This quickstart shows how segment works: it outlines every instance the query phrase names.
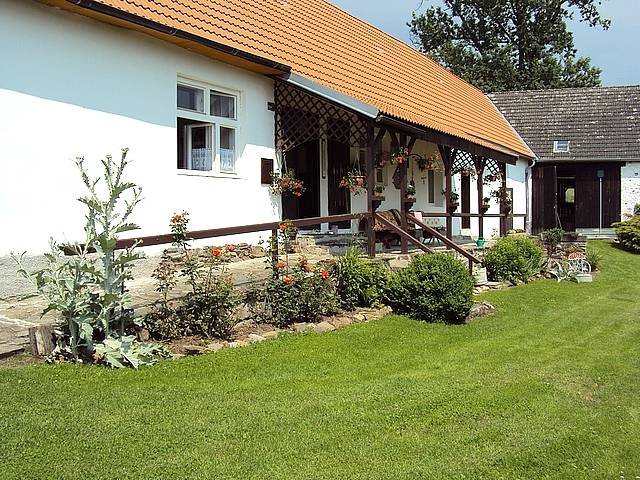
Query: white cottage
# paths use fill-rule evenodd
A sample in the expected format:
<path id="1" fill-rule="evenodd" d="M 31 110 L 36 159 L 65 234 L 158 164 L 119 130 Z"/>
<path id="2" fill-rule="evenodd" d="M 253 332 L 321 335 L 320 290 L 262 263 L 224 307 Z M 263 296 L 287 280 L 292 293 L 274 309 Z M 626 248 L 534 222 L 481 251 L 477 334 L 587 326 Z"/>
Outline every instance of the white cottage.
<path id="1" fill-rule="evenodd" d="M 42 0 L 0 0 L 0 55 L 4 61 L 0 81 L 0 163 L 3 187 L 0 191 L 0 258 L 15 250 L 37 255 L 45 251 L 49 238 L 80 240 L 84 209 L 75 199 L 83 192 L 72 159 L 80 155 L 93 162 L 128 146 L 133 163 L 128 176 L 144 188 L 144 201 L 135 215 L 144 236 L 166 233 L 168 220 L 174 212 L 188 210 L 195 230 L 264 223 L 288 219 L 331 216 L 391 209 L 421 211 L 432 225 L 440 222 L 449 236 L 462 234 L 489 237 L 512 227 L 524 228 L 528 214 L 527 195 L 528 167 L 534 155 L 484 94 L 414 49 L 323 0 L 213 1 L 209 2 L 156 0 Z M 306 192 L 299 198 L 271 193 L 268 174 L 289 169 L 305 182 Z M 368 185 L 359 196 L 337 185 L 351 171 L 363 171 Z M 512 209 L 493 202 L 488 211 L 480 208 L 482 197 L 501 189 L 512 196 Z M 368 230 L 360 221 L 322 222 L 313 229 Z M 394 166 L 387 161 L 406 148 L 409 161 Z M 406 189 L 416 187 L 415 201 L 407 202 Z M 260 231 L 241 238 L 255 242 Z M 461 196 L 456 210 L 454 192 Z M 375 195 L 383 189 L 384 202 Z"/>

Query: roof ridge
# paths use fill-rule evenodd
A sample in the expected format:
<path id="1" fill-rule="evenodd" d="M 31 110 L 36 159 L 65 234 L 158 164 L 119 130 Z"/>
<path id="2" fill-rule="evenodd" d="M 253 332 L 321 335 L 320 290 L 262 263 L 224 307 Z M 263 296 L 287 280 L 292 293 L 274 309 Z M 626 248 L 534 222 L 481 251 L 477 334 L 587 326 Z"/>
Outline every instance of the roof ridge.
<path id="1" fill-rule="evenodd" d="M 516 90 L 496 91 L 487 93 L 486 96 L 516 94 L 541 93 L 577 92 L 583 92 L 589 90 L 606 90 L 621 89 L 636 88 L 640 89 L 640 84 L 632 84 L 630 85 L 618 85 L 604 86 L 582 87 L 553 88 L 549 89 L 534 89 L 528 90 L 524 89 Z"/>

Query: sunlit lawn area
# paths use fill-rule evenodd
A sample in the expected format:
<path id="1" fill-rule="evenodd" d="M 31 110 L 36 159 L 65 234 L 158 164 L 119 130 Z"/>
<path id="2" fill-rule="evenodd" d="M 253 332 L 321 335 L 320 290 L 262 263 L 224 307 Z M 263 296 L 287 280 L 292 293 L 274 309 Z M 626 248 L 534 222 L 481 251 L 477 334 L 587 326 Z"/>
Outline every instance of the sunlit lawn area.
<path id="1" fill-rule="evenodd" d="M 602 243 L 604 272 L 591 284 L 556 283 L 548 280 L 482 297 L 498 306 L 499 314 L 464 326 L 432 325 L 396 317 L 320 335 L 287 336 L 255 346 L 166 363 L 139 371 L 110 371 L 102 367 L 38 366 L 0 369 L 0 479 L 49 479 L 358 478 L 524 478 L 639 478 L 640 468 L 640 258 Z"/>

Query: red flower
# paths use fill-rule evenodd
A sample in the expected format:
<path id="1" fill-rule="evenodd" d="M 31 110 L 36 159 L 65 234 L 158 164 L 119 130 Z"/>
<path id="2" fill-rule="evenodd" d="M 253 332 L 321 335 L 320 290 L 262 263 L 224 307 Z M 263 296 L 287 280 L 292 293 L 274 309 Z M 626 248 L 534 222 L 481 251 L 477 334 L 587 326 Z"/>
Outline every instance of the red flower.
<path id="1" fill-rule="evenodd" d="M 287 275 L 283 278 L 283 282 L 287 285 L 290 285 L 293 281 L 293 277 L 291 275 Z"/>
<path id="2" fill-rule="evenodd" d="M 324 269 L 321 273 L 322 278 L 324 279 L 328 279 L 330 276 L 329 272 L 325 270 Z"/>
<path id="3" fill-rule="evenodd" d="M 183 220 L 183 216 L 179 214 L 175 214 L 171 219 L 171 223 L 178 223 L 182 221 Z"/>
<path id="4" fill-rule="evenodd" d="M 216 248 L 211 251 L 213 252 L 211 252 L 214 257 L 220 257 L 222 254 L 221 250 L 217 248 Z"/>
<path id="5" fill-rule="evenodd" d="M 229 244 L 225 246 L 225 249 L 230 252 L 231 252 L 235 251 L 236 247 L 236 246 L 232 244 Z"/>
<path id="6" fill-rule="evenodd" d="M 285 224 L 281 224 L 279 227 L 280 232 L 285 232 L 287 230 L 287 226 Z"/>
<path id="7" fill-rule="evenodd" d="M 278 260 L 277 267 L 279 269 L 284 269 L 286 267 L 286 263 L 284 261 L 280 260 L 279 262 Z"/>

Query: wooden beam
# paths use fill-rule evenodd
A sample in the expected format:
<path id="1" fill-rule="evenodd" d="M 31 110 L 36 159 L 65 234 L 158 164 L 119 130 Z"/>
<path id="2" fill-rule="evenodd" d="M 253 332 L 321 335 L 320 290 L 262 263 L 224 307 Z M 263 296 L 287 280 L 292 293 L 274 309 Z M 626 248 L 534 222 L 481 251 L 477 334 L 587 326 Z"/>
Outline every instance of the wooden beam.
<path id="1" fill-rule="evenodd" d="M 407 146 L 407 147 L 409 154 L 411 154 L 415 145 L 416 141 L 417 141 L 417 137 L 413 136 L 415 137 L 411 137 L 411 138 Z"/>
<path id="2" fill-rule="evenodd" d="M 479 215 L 478 220 L 478 235 L 480 238 L 484 238 L 484 214 L 482 211 L 482 206 L 484 194 L 483 191 L 483 177 L 486 159 L 483 157 L 477 156 L 474 161 L 476 169 L 477 179 L 477 189 L 478 211 Z"/>
<path id="3" fill-rule="evenodd" d="M 407 189 L 407 170 L 408 158 L 403 163 L 398 166 L 400 173 L 400 202 L 401 220 L 400 225 L 403 231 L 407 232 L 408 228 L 406 216 L 407 210 L 407 205 L 405 201 Z M 406 237 L 401 236 L 401 254 L 408 254 L 408 245 Z M 407 147 L 407 138 L 406 134 L 402 133 L 400 135 L 400 148 L 404 148 Z"/>
<path id="4" fill-rule="evenodd" d="M 383 139 L 387 132 L 386 128 L 382 127 L 381 127 L 375 137 L 374 144 L 374 146 L 377 146 Z"/>
<path id="5" fill-rule="evenodd" d="M 381 140 L 387 130 L 381 128 L 377 136 L 374 137 L 374 125 L 371 121 L 367 128 L 366 168 L 367 176 L 366 180 L 367 188 L 367 210 L 370 216 L 367 222 L 367 247 L 369 258 L 375 258 L 375 233 L 374 228 L 375 224 L 375 220 L 373 200 L 375 181 L 375 162 L 374 158 L 375 150 L 375 145 Z"/>
<path id="6" fill-rule="evenodd" d="M 378 222 L 379 222 L 387 228 L 398 234 L 401 238 L 411 243 L 422 250 L 427 253 L 433 253 L 433 250 L 428 247 L 421 242 L 417 239 L 399 227 L 385 219 L 385 218 L 374 212 L 373 216 L 375 217 Z"/>
<path id="7" fill-rule="evenodd" d="M 445 205 L 447 213 L 451 213 L 451 202 L 452 178 L 451 171 L 453 159 L 452 158 L 453 154 L 451 148 L 439 144 L 438 146 L 443 162 L 445 170 Z M 446 235 L 448 239 L 452 239 L 452 216 L 446 216 Z"/>

